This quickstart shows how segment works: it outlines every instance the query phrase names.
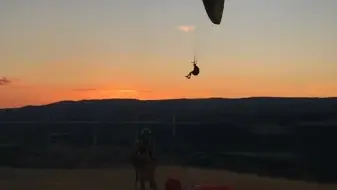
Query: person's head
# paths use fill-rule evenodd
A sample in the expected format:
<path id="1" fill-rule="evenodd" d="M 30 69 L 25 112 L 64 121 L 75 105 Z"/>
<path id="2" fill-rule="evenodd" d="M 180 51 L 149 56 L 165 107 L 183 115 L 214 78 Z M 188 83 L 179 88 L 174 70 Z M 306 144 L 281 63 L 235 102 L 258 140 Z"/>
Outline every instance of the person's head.
<path id="1" fill-rule="evenodd" d="M 146 128 L 144 128 L 141 132 L 141 137 L 145 138 L 150 137 L 152 133 L 150 129 Z"/>
<path id="2" fill-rule="evenodd" d="M 140 141 L 143 146 L 148 146 L 152 138 L 152 136 L 151 138 L 152 132 L 149 130 L 151 129 L 145 128 L 141 131 L 140 137 Z"/>

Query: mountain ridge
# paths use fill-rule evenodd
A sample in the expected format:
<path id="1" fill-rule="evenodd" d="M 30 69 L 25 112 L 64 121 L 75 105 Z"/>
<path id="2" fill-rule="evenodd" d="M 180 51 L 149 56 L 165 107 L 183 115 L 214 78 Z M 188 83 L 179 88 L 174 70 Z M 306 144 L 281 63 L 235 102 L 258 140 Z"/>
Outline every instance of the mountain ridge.
<path id="1" fill-rule="evenodd" d="M 308 98 L 286 97 L 250 97 L 248 98 L 215 98 L 193 99 L 178 99 L 156 100 L 120 99 L 110 99 L 69 101 L 67 100 L 39 106 L 25 106 L 20 108 L 0 109 L 0 121 L 17 120 L 43 120 L 47 119 L 60 120 L 126 120 L 137 120 L 141 117 L 160 118 L 168 117 L 172 119 L 172 115 L 189 118 L 191 121 L 196 120 L 205 120 L 218 119 L 226 117 L 285 117 L 303 116 L 312 117 L 331 117 L 337 114 L 337 98 Z"/>

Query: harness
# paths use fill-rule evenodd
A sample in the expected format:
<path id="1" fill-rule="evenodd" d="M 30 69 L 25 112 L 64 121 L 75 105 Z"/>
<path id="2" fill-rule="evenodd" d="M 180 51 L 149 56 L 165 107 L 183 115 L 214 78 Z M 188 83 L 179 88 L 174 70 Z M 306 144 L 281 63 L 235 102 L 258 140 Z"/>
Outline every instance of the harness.
<path id="1" fill-rule="evenodd" d="M 195 66 L 194 65 L 194 70 L 192 72 L 193 75 L 198 75 L 200 71 L 199 67 Z"/>

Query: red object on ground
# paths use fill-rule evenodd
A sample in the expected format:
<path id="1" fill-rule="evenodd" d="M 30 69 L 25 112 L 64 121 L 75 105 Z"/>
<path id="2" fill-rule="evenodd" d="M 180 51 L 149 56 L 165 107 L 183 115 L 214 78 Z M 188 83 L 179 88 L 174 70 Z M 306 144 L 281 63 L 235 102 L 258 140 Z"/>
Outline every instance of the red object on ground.
<path id="1" fill-rule="evenodd" d="M 234 190 L 234 188 L 230 186 L 222 185 L 195 185 L 191 187 L 187 190 Z"/>
<path id="2" fill-rule="evenodd" d="M 169 178 L 166 183 L 166 190 L 182 190 L 182 186 L 180 181 L 176 179 L 170 178 Z"/>

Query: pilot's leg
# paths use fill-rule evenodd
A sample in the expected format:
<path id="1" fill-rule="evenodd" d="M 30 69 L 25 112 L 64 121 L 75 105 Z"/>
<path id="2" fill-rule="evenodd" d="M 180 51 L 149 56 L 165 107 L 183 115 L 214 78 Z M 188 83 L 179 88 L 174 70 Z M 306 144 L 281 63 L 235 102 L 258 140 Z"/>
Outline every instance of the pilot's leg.
<path id="1" fill-rule="evenodd" d="M 191 72 L 185 77 L 189 79 L 190 79 L 190 78 L 192 74 L 192 72 Z"/>

